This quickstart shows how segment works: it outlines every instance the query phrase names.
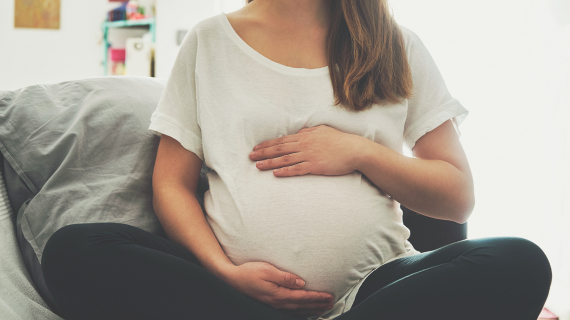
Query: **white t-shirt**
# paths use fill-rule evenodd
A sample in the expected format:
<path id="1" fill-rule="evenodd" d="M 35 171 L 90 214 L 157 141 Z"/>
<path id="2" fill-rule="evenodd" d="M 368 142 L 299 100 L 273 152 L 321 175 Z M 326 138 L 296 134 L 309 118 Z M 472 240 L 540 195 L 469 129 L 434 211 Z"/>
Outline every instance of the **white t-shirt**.
<path id="1" fill-rule="evenodd" d="M 349 310 L 360 286 L 367 276 L 378 267 L 395 259 L 420 253 L 408 242 L 409 230 L 403 224 L 399 203 L 389 197 L 358 171 L 342 176 L 309 175 L 276 178 L 271 171 L 260 171 L 248 156 L 254 146 L 264 141 L 296 133 L 303 128 L 325 124 L 344 132 L 359 135 L 402 153 L 404 142 L 411 148 L 420 137 L 449 119 L 459 124 L 467 114 L 467 110 L 450 95 L 434 62 L 419 38 L 406 28 L 402 28 L 414 83 L 413 97 L 398 104 L 375 106 L 363 112 L 349 112 L 335 105 L 328 67 L 312 69 L 286 67 L 263 56 L 242 41 L 223 13 L 199 22 L 188 34 L 184 40 L 160 102 L 152 116 L 149 130 L 159 135 L 166 134 L 179 141 L 183 147 L 197 155 L 212 169 L 207 175 L 210 187 L 204 198 L 207 220 L 227 256 L 236 266 L 251 261 L 265 261 L 282 270 L 296 274 L 306 281 L 305 289 L 331 293 L 335 300 L 334 308 L 321 316 L 325 319 L 331 319 Z"/>

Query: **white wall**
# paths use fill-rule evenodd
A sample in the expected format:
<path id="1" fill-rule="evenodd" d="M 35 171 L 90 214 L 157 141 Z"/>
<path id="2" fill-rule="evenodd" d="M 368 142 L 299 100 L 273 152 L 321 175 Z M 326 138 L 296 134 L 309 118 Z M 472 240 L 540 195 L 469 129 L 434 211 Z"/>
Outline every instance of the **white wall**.
<path id="1" fill-rule="evenodd" d="M 157 14 L 157 31 L 156 56 L 156 76 L 160 78 L 167 78 L 171 70 L 179 49 L 176 36 L 178 30 L 190 30 L 197 22 L 222 12 L 229 12 L 234 11 L 240 8 L 245 4 L 245 0 L 220 0 L 206 1 L 194 0 L 190 1 L 186 0 L 157 0 L 156 8 Z"/>
<path id="2" fill-rule="evenodd" d="M 104 0 L 91 0 L 83 1 L 61 0 L 60 30 L 14 28 L 14 0 L 0 0 L 0 90 L 16 89 L 28 85 L 63 81 L 103 75 L 102 62 L 103 57 L 101 24 L 104 20 L 107 11 L 118 5 Z M 187 30 L 193 27 L 197 22 L 223 11 L 230 12 L 238 9 L 246 2 L 241 0 L 213 0 L 209 1 L 165 0 L 157 0 L 156 7 L 157 16 L 156 77 L 168 78 L 179 47 L 176 43 L 176 30 Z M 124 47 L 124 37 L 140 37 L 146 30 L 128 30 L 110 29 L 110 42 L 117 47 Z M 140 3 L 152 2 L 152 0 L 145 0 Z"/>
<path id="3" fill-rule="evenodd" d="M 0 90 L 14 89 L 32 84 L 61 81 L 103 75 L 100 63 L 102 59 L 102 47 L 97 44 L 101 36 L 100 26 L 108 6 L 107 1 L 83 1 L 61 0 L 60 30 L 14 28 L 14 0 L 0 0 Z"/>
<path id="4" fill-rule="evenodd" d="M 36 29 L 14 28 L 14 0 L 0 0 L 0 90 L 9 90 L 35 84 L 57 82 L 104 75 L 102 66 L 103 54 L 101 23 L 105 20 L 107 11 L 119 5 L 103 0 L 84 0 L 80 1 L 66 0 L 61 0 L 60 29 Z M 139 37 L 149 30 L 139 29 L 131 29 L 127 30 L 111 29 L 109 35 L 110 42 L 118 47 L 124 47 L 124 38 L 129 37 Z M 141 1 L 145 3 L 153 0 Z"/>
<path id="5" fill-rule="evenodd" d="M 205 1 L 165 0 L 158 0 L 156 4 L 157 19 L 156 36 L 157 40 L 156 44 L 155 57 L 156 77 L 161 78 L 167 78 L 170 72 L 179 49 L 176 41 L 177 39 L 177 30 L 189 30 L 198 22 L 217 13 L 216 6 L 214 1 Z"/>

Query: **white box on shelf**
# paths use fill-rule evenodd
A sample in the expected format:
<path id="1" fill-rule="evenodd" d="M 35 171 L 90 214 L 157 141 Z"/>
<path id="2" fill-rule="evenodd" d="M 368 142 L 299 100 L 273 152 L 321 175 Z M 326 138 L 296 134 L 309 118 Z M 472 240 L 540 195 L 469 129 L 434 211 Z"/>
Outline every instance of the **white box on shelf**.
<path id="1" fill-rule="evenodd" d="M 142 38 L 127 38 L 126 41 L 125 74 L 133 76 L 151 76 L 151 68 L 153 47 L 153 43 Z"/>

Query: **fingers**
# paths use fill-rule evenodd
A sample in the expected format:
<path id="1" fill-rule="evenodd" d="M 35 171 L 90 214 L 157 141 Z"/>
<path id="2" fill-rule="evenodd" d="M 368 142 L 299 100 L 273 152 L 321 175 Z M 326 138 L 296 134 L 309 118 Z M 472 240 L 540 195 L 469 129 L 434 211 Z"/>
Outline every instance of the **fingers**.
<path id="1" fill-rule="evenodd" d="M 330 300 L 327 298 L 323 300 L 319 299 L 314 301 L 312 296 L 318 297 L 325 296 L 317 292 L 313 292 L 302 290 L 288 290 L 291 292 L 285 296 L 282 301 L 290 301 L 286 302 L 276 303 L 276 307 L 284 312 L 293 316 L 302 316 L 306 317 L 324 314 L 324 312 L 333 308 L 332 295 Z M 301 293 L 303 297 L 294 297 L 294 293 Z"/>
<path id="2" fill-rule="evenodd" d="M 314 127 L 304 128 L 299 131 L 295 134 L 284 136 L 274 139 L 263 142 L 255 146 L 254 146 L 253 150 L 259 150 L 257 149 L 267 148 L 280 144 L 298 141 L 301 136 L 302 133 L 305 133 L 313 131 L 322 127 L 329 127 L 325 125 L 320 125 Z"/>
<path id="3" fill-rule="evenodd" d="M 292 135 L 284 136 L 274 139 L 263 142 L 255 146 L 254 146 L 253 150 L 255 150 L 272 147 L 276 145 L 299 141 L 298 140 L 300 135 L 296 134 Z"/>
<path id="4" fill-rule="evenodd" d="M 309 163 L 302 152 L 288 153 L 298 149 L 284 144 L 282 145 L 278 145 L 272 148 L 266 149 L 261 149 L 255 152 L 267 151 L 262 155 L 256 154 L 256 156 L 249 155 L 251 159 L 261 159 L 256 162 L 256 167 L 261 170 L 274 170 L 274 176 L 298 176 L 313 173 L 311 169 L 312 167 L 310 161 Z M 279 147 L 283 147 L 280 152 L 276 151 L 270 151 L 270 149 L 276 148 Z M 278 153 L 285 154 L 279 157 L 277 155 Z"/>
<path id="5" fill-rule="evenodd" d="M 283 303 L 295 302 L 310 303 L 331 303 L 334 297 L 330 294 L 325 292 L 298 290 L 304 287 L 305 283 L 301 278 L 291 273 L 280 270 L 270 265 L 271 269 L 267 273 L 267 280 L 272 282 L 280 286 L 276 291 L 276 297 Z"/>
<path id="6" fill-rule="evenodd" d="M 273 294 L 273 296 L 264 302 L 279 310 L 292 314 L 301 314 L 310 313 L 309 316 L 322 314 L 324 311 L 332 309 L 334 305 L 332 295 L 324 292 L 309 291 L 303 290 L 293 290 L 282 287 L 279 287 Z"/>
<path id="7" fill-rule="evenodd" d="M 274 293 L 273 297 L 271 300 L 270 305 L 275 308 L 293 316 L 300 316 L 305 317 L 321 315 L 326 311 L 332 309 L 334 304 L 332 295 L 324 292 L 309 291 L 303 290 L 293 290 L 282 287 L 279 287 Z"/>
<path id="8" fill-rule="evenodd" d="M 291 273 L 282 271 L 278 269 L 273 266 L 270 266 L 270 270 L 267 270 L 267 280 L 272 282 L 282 287 L 293 289 L 299 289 L 303 287 L 305 283 L 301 278 Z"/>
<path id="9" fill-rule="evenodd" d="M 279 270 L 276 268 L 272 271 L 271 271 L 267 280 L 273 282 L 279 286 L 275 291 L 274 302 L 284 304 L 292 303 L 295 304 L 313 304 L 317 307 L 327 306 L 332 303 L 334 297 L 330 294 L 325 292 L 298 290 L 303 287 L 305 283 L 301 278 L 293 274 Z"/>
<path id="10" fill-rule="evenodd" d="M 286 166 L 293 166 L 297 164 L 302 163 L 307 160 L 300 153 L 294 153 L 290 154 L 286 154 L 282 156 L 271 159 L 261 160 L 256 162 L 256 167 L 261 170 L 269 170 L 279 168 Z M 296 166 L 299 168 L 297 169 L 292 168 L 296 171 L 300 171 L 301 166 Z"/>
<path id="11" fill-rule="evenodd" d="M 276 291 L 277 299 L 284 304 L 302 304 L 303 306 L 308 305 L 315 307 L 313 308 L 325 307 L 332 304 L 333 300 L 333 296 L 331 294 L 324 292 L 311 291 L 301 290 L 292 290 L 285 288 L 279 288 L 281 289 Z"/>
<path id="12" fill-rule="evenodd" d="M 293 316 L 302 316 L 306 317 L 320 315 L 324 313 L 324 312 L 333 308 L 332 296 L 330 298 L 320 299 L 324 296 L 323 293 L 306 291 L 304 290 L 290 290 L 283 288 L 281 289 L 289 291 L 289 292 L 279 298 L 276 298 L 273 302 L 273 307 Z M 295 295 L 299 294 L 299 296 Z"/>
<path id="13" fill-rule="evenodd" d="M 271 265 L 266 264 L 264 270 L 264 279 L 277 285 L 277 287 L 272 289 L 272 297 L 268 299 L 267 303 L 273 307 L 278 309 L 299 312 L 304 312 L 308 310 L 313 313 L 310 315 L 316 315 L 315 310 L 322 312 L 322 311 L 332 309 L 333 303 L 333 297 L 330 293 L 323 292 L 300 290 L 305 284 L 301 278 L 294 274 L 280 270 Z"/>
<path id="14" fill-rule="evenodd" d="M 273 171 L 275 177 L 276 176 L 284 177 L 291 176 L 296 176 L 314 173 L 316 173 L 311 170 L 311 166 L 309 162 L 301 162 L 303 163 L 298 163 L 292 166 L 280 168 Z"/>
<path id="15" fill-rule="evenodd" d="M 250 153 L 250 159 L 255 161 L 260 160 L 272 158 L 288 154 L 299 152 L 299 146 L 298 142 L 294 141 L 293 142 L 277 144 L 270 147 L 265 147 L 255 150 Z"/>

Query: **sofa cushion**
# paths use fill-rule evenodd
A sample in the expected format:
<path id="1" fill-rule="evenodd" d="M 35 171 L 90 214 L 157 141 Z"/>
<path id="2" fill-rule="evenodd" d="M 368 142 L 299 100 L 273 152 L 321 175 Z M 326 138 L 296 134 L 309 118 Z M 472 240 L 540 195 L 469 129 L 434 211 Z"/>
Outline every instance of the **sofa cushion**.
<path id="1" fill-rule="evenodd" d="M 4 170 L 10 203 L 17 216 L 16 220 L 20 246 L 25 263 L 33 278 L 38 290 L 50 305 L 56 308 L 43 283 L 40 264 L 43 249 L 50 236 L 58 229 L 68 224 L 96 222 L 117 222 L 136 226 L 155 234 L 164 235 L 152 206 L 152 172 L 160 138 L 148 131 L 151 116 L 162 93 L 164 82 L 153 78 L 131 77 L 105 77 L 43 85 L 36 85 L 13 91 L 0 92 L 0 150 L 5 160 Z"/>

